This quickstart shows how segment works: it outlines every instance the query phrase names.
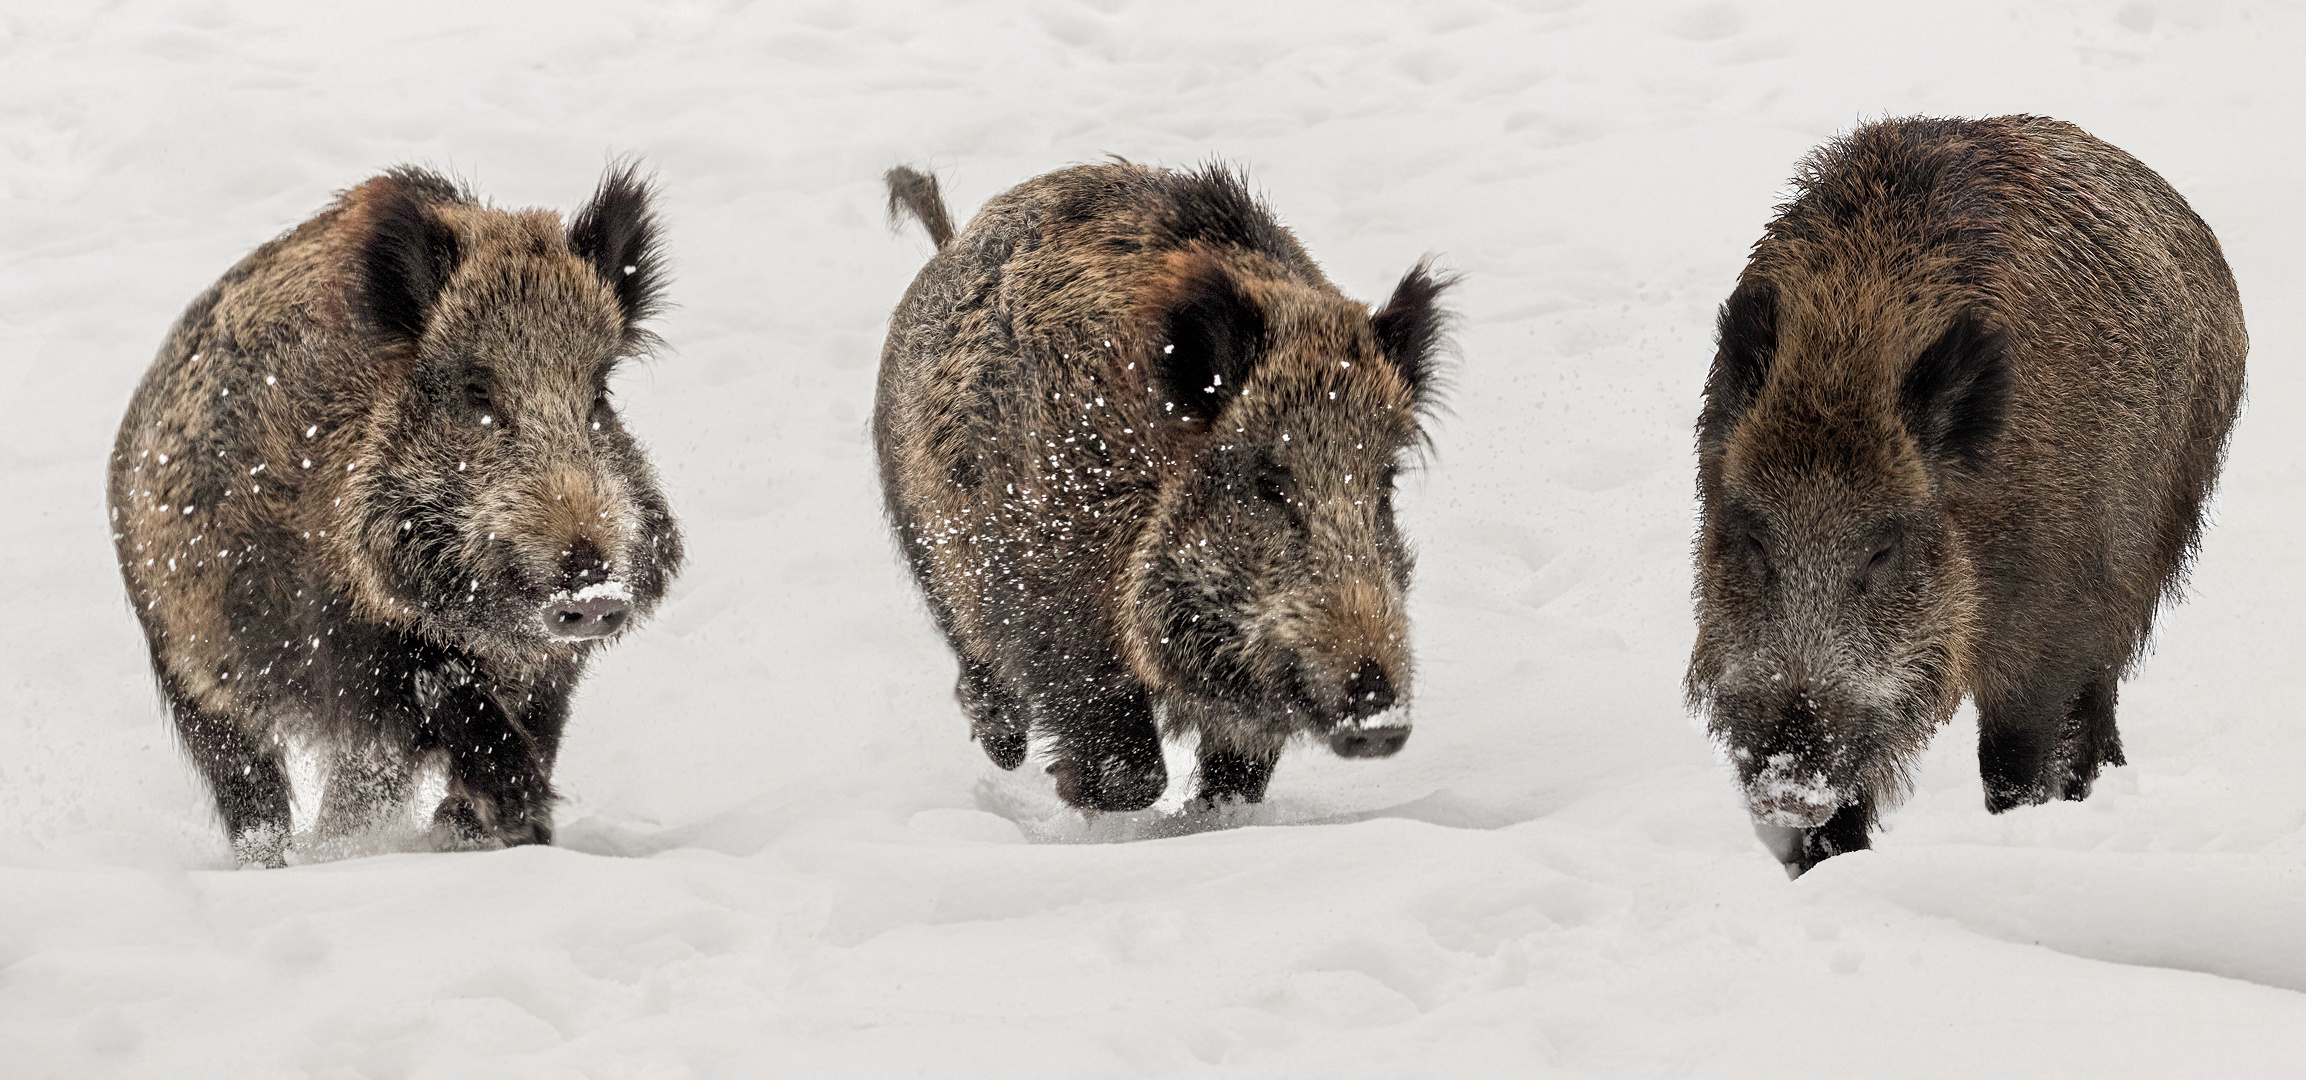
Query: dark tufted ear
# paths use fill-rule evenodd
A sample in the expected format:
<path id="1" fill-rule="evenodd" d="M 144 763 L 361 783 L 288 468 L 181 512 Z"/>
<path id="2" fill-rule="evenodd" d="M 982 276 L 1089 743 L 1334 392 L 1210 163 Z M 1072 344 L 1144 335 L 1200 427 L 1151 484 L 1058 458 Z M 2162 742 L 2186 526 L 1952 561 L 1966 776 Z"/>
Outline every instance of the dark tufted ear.
<path id="1" fill-rule="evenodd" d="M 1939 339 L 1916 356 L 1900 385 L 1899 407 L 1909 429 L 1928 457 L 1941 464 L 1974 474 L 1985 464 L 2002 429 L 2009 392 L 2010 375 L 2006 361 L 2007 335 L 1990 327 L 1974 312 L 1958 314 Z"/>
<path id="2" fill-rule="evenodd" d="M 616 294 L 628 332 L 660 310 L 663 270 L 655 216 L 649 204 L 654 196 L 649 182 L 640 176 L 638 164 L 629 161 L 612 166 L 589 203 L 575 215 L 568 232 L 571 250 L 591 263 Z"/>
<path id="3" fill-rule="evenodd" d="M 1420 401 L 1432 394 L 1435 363 L 1453 316 L 1437 303 L 1441 294 L 1459 280 L 1456 274 L 1434 274 L 1430 258 L 1421 261 L 1401 279 L 1385 307 L 1372 315 L 1371 324 L 1381 352 L 1396 366 Z"/>
<path id="4" fill-rule="evenodd" d="M 1152 385 L 1165 417 L 1211 419 L 1231 399 L 1263 353 L 1267 319 L 1260 305 L 1243 293 L 1230 273 L 1213 258 L 1189 259 L 1169 296 L 1151 356 Z"/>
<path id="5" fill-rule="evenodd" d="M 357 254 L 357 280 L 351 295 L 356 314 L 383 334 L 413 343 L 422 337 L 436 300 L 463 258 L 455 231 L 429 211 L 431 202 L 458 200 L 459 193 L 453 184 L 430 173 L 404 167 L 361 186 L 362 210 L 369 227 Z"/>
<path id="6" fill-rule="evenodd" d="M 1742 281 L 1719 309 L 1717 324 L 1717 351 L 1707 379 L 1701 427 L 1708 438 L 1719 439 L 1754 402 L 1769 375 L 1777 345 L 1777 299 L 1774 287 L 1764 281 L 1751 279 Z"/>

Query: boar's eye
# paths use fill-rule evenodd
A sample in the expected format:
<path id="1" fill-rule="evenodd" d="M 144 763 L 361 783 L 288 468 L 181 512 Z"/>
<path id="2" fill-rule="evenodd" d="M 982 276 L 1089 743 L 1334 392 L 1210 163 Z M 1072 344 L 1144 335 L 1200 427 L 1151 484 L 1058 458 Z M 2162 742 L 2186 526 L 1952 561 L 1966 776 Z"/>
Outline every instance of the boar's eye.
<path id="1" fill-rule="evenodd" d="M 1263 501 L 1277 505 L 1287 505 L 1289 501 L 1287 484 L 1288 476 L 1287 472 L 1279 466 L 1268 464 L 1258 470 L 1256 485 L 1257 496 Z"/>
<path id="2" fill-rule="evenodd" d="M 612 416 L 612 409 L 609 392 L 604 388 L 596 390 L 590 407 L 589 420 L 590 429 L 596 431 L 601 430 Z"/>
<path id="3" fill-rule="evenodd" d="M 1773 572 L 1774 564 L 1767 546 L 1759 534 L 1749 533 L 1744 538 L 1744 545 L 1760 572 L 1767 574 Z"/>
<path id="4" fill-rule="evenodd" d="M 473 377 L 465 382 L 463 388 L 463 401 L 473 420 L 482 426 L 502 430 L 509 426 L 503 414 L 494 401 L 489 383 Z"/>
<path id="5" fill-rule="evenodd" d="M 1878 544 L 1876 549 L 1859 572 L 1856 583 L 1859 590 L 1863 591 L 1869 587 L 1876 576 L 1894 555 L 1897 547 L 1895 540 L 1888 540 Z"/>

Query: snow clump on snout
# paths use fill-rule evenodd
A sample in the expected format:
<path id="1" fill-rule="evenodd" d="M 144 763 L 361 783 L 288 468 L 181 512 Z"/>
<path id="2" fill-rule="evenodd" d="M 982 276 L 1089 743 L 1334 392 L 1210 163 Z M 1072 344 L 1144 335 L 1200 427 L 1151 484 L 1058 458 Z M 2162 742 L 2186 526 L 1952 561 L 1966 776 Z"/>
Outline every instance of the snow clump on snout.
<path id="1" fill-rule="evenodd" d="M 1824 824 L 1841 806 L 1854 801 L 1854 794 L 1832 784 L 1823 772 L 1798 755 L 1778 752 L 1768 758 L 1762 770 L 1744 785 L 1749 810 L 1756 823 L 1789 828 L 1808 828 Z"/>

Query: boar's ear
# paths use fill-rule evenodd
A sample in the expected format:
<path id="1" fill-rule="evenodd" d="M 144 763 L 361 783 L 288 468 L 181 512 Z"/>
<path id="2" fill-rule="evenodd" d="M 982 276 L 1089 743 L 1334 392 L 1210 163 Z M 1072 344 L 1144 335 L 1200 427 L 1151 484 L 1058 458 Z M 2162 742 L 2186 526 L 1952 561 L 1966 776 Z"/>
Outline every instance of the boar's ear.
<path id="1" fill-rule="evenodd" d="M 412 343 L 422 337 L 438 297 L 463 257 L 455 230 L 430 212 L 429 203 L 460 200 L 460 194 L 450 182 L 419 170 L 402 168 L 364 185 L 363 211 L 370 230 L 358 249 L 353 304 L 357 314 L 383 333 Z"/>
<path id="2" fill-rule="evenodd" d="M 1242 291 L 1232 275 L 1214 259 L 1204 257 L 1189 259 L 1170 293 L 1158 327 L 1159 338 L 1151 357 L 1151 388 L 1163 406 L 1161 415 L 1210 419 L 1230 400 L 1263 353 L 1266 322 L 1264 310 Z M 1174 412 L 1165 406 L 1174 402 Z"/>
<path id="3" fill-rule="evenodd" d="M 628 332 L 660 309 L 663 271 L 655 214 L 649 205 L 654 195 L 650 183 L 639 175 L 638 164 L 628 161 L 612 166 L 589 203 L 576 214 L 568 233 L 572 250 L 591 264 L 616 295 Z"/>
<path id="4" fill-rule="evenodd" d="M 1452 315 L 1437 304 L 1440 294 L 1458 281 L 1457 274 L 1434 274 L 1430 259 L 1421 260 L 1398 284 L 1385 307 L 1371 316 L 1371 325 L 1381 352 L 1395 365 L 1421 402 L 1432 393 L 1436 355 L 1443 345 Z"/>
<path id="5" fill-rule="evenodd" d="M 1720 308 L 1717 321 L 1717 351 L 1708 376 L 1701 427 L 1715 439 L 1751 406 L 1763 386 L 1774 361 L 1777 344 L 1777 299 L 1774 287 L 1764 281 L 1751 279 L 1742 281 Z"/>
<path id="6" fill-rule="evenodd" d="M 1900 385 L 1899 409 L 1909 429 L 1926 454 L 1937 463 L 1973 473 L 1986 462 L 1993 442 L 2001 432 L 2009 390 L 2010 376 L 2006 360 L 2007 337 L 2001 330 L 1990 328 L 1975 312 L 1959 314 L 1939 338 L 1915 358 Z"/>

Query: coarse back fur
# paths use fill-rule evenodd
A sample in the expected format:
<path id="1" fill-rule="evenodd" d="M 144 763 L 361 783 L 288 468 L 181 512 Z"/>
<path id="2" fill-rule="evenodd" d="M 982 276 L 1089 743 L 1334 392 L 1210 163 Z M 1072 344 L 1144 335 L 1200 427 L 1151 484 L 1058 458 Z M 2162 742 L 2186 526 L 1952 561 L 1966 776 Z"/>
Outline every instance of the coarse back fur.
<path id="1" fill-rule="evenodd" d="M 2061 121 L 2019 116 L 1974 121 L 1918 119 L 1869 124 L 1811 155 L 1720 314 L 1720 339 L 1699 424 L 1698 636 L 1687 689 L 1735 760 L 1758 824 L 1780 830 L 1781 857 L 1797 869 L 1864 842 L 1876 814 L 1903 795 L 1909 764 L 1966 693 L 1978 702 L 1989 808 L 2084 795 L 2101 765 L 2122 763 L 2113 721 L 2114 679 L 2141 658 L 2159 605 L 2178 595 L 2241 394 L 2246 340 L 2234 285 L 2212 233 L 2170 187 L 2137 160 Z"/>
<path id="2" fill-rule="evenodd" d="M 1406 724 L 1368 721 L 1408 695 L 1410 668 L 1402 601 L 1412 560 L 1394 528 L 1389 494 L 1400 456 L 1419 443 L 1445 318 L 1436 301 L 1446 282 L 1419 265 L 1378 313 L 1342 297 L 1295 241 L 1223 166 L 1179 173 L 1120 162 L 1053 172 L 996 198 L 922 270 L 893 317 L 874 415 L 884 490 L 899 540 L 962 667 L 958 694 L 990 756 L 1006 768 L 1022 761 L 1028 730 L 1050 736 L 1061 794 L 1085 808 L 1136 808 L 1158 796 L 1164 779 L 1153 716 L 1202 736 L 1202 796 L 1259 798 L 1275 757 L 1293 734 L 1327 735 L 1341 754 L 1390 754 L 1406 735 Z M 926 177 L 902 169 L 891 174 L 892 204 L 924 218 L 936 238 L 943 212 Z"/>
<path id="3" fill-rule="evenodd" d="M 344 193 L 335 205 L 244 259 L 183 313 L 130 404 L 114 450 L 108 494 L 121 569 L 187 750 L 209 780 L 243 861 L 279 864 L 289 825 L 279 754 L 287 741 L 316 742 L 333 763 L 323 827 L 344 833 L 406 791 L 409 770 L 426 754 L 445 754 L 454 797 L 444 809 L 460 843 L 549 839 L 549 773 L 569 695 L 592 648 L 649 611 L 682 558 L 679 537 L 645 456 L 621 426 L 606 391 L 614 367 L 656 343 L 641 323 L 657 309 L 663 273 L 647 186 L 629 166 L 613 169 L 570 226 L 550 211 L 503 211 L 484 206 L 448 178 L 398 167 Z"/>

